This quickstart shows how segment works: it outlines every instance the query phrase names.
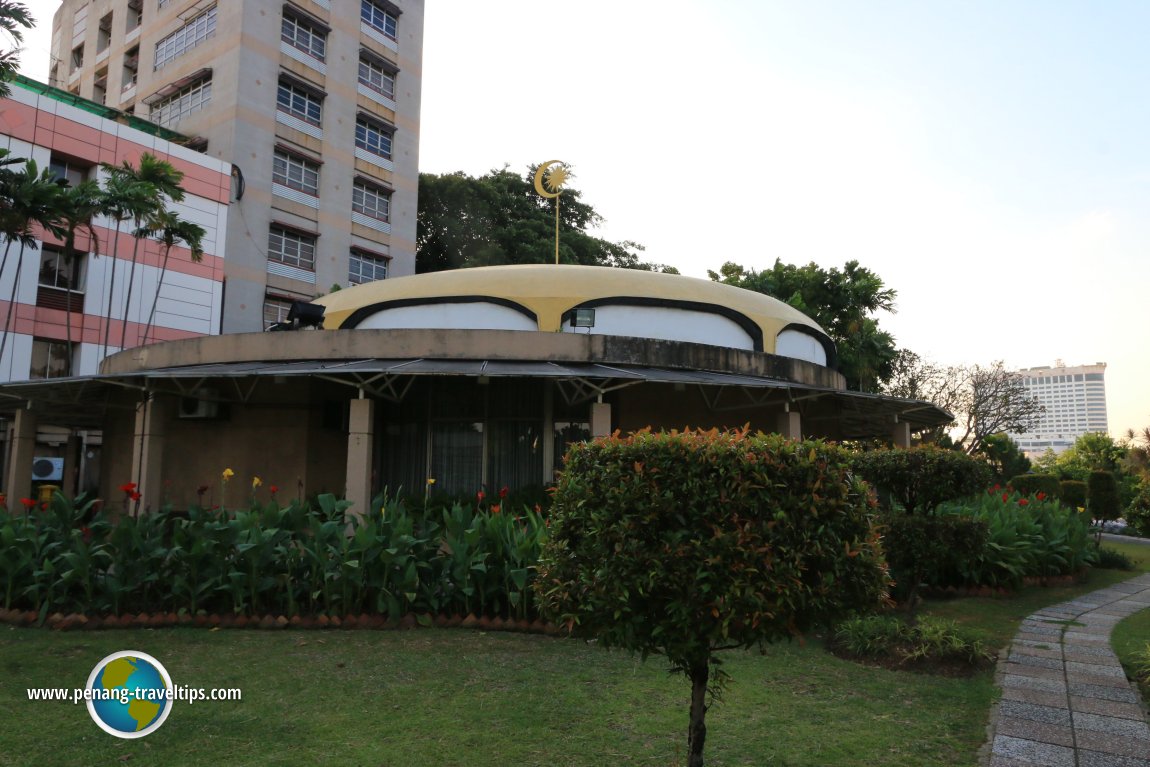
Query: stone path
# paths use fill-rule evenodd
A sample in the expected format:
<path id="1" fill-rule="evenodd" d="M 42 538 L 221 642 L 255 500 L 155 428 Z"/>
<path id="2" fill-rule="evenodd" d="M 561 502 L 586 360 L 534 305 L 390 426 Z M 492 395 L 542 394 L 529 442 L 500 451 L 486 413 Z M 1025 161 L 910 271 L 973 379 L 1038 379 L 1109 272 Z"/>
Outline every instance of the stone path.
<path id="1" fill-rule="evenodd" d="M 992 720 L 988 767 L 1150 767 L 1150 729 L 1136 689 L 1130 684 L 1109 642 L 1113 626 L 1127 616 L 1150 607 L 1150 573 L 1134 579 L 1037 612 L 1025 619 L 1011 646 L 1006 663 L 999 663 L 998 680 L 1003 694 Z"/>

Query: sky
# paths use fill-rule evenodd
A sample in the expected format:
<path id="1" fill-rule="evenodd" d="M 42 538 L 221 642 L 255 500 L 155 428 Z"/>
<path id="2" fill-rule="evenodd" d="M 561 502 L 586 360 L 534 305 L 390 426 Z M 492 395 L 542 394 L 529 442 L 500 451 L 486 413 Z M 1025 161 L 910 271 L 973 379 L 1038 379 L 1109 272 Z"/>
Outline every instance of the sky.
<path id="1" fill-rule="evenodd" d="M 1150 2 L 1133 1 L 993 0 L 900 2 L 841 0 L 620 0 L 599 6 L 571 0 L 427 0 L 425 22 L 420 153 L 421 172 L 482 174 L 505 166 L 522 173 L 531 164 L 557 158 L 572 167 L 575 186 L 605 220 L 597 235 L 645 245 L 644 258 L 701 278 L 728 260 L 759 270 L 781 261 L 838 268 L 853 258 L 897 291 L 897 314 L 879 316 L 900 346 L 942 365 L 1005 362 L 1009 368 L 1105 362 L 1109 426 L 1114 436 L 1150 425 L 1150 104 L 1145 94 L 1150 58 L 1143 34 L 1150 25 Z M 46 79 L 51 19 L 59 0 L 29 2 L 42 25 L 26 38 L 23 72 Z"/>

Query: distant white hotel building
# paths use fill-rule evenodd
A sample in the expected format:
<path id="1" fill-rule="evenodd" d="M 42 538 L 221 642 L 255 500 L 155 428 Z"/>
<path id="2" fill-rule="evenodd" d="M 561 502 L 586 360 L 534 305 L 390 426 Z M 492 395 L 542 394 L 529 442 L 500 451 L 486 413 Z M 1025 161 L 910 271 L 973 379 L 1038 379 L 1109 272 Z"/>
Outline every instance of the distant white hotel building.
<path id="1" fill-rule="evenodd" d="M 1108 431 L 1104 377 L 1106 364 L 1101 361 L 1092 365 L 1067 366 L 1060 360 L 1052 367 L 1037 367 L 1021 370 L 1017 373 L 1029 393 L 1045 406 L 1046 410 L 1030 432 L 1010 435 L 1030 458 L 1040 456 L 1049 448 L 1058 454 L 1071 446 L 1082 434 Z"/>

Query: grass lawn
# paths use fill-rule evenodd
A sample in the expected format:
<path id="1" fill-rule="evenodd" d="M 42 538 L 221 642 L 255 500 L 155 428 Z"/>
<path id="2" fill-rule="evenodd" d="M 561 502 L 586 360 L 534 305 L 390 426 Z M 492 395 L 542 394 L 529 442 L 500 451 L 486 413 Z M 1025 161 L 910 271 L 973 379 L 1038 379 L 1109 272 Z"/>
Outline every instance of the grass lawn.
<path id="1" fill-rule="evenodd" d="M 538 765 L 683 765 L 689 685 L 669 675 L 658 657 L 645 662 L 577 641 L 527 635 L 431 629 L 403 632 L 212 631 L 189 629 L 59 632 L 1 627 L 0 652 L 4 682 L 0 687 L 0 765 L 208 764 L 247 765 L 349 765 L 406 767 Z M 773 646 L 767 654 L 727 653 L 726 667 L 733 679 L 722 703 L 710 711 L 706 752 L 708 765 L 975 767 L 995 689 L 990 672 L 958 680 L 862 666 L 833 657 L 814 641 Z M 129 648 L 148 653 L 164 663 L 178 686 L 243 689 L 242 702 L 177 704 L 171 716 L 158 732 L 137 741 L 117 740 L 97 729 L 81 703 L 28 701 L 26 687 L 82 687 L 93 666 L 107 654 Z M 925 610 L 980 629 L 996 649 L 1010 639 L 1021 619 L 1038 608 L 1131 577 L 1130 573 L 1095 571 L 1085 585 L 1028 589 L 1010 599 L 965 598 L 927 604 Z M 1150 571 L 1150 550 L 1132 546 L 1142 569 Z"/>

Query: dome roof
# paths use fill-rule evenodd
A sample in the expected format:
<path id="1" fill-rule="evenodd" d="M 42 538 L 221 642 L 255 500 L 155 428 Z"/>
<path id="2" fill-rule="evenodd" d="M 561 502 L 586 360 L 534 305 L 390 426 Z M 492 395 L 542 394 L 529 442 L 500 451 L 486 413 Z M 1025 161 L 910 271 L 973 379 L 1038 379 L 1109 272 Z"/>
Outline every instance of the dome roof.
<path id="1" fill-rule="evenodd" d="M 603 321 L 593 332 L 735 346 L 788 356 L 807 356 L 778 349 L 781 333 L 791 339 L 803 337 L 826 350 L 821 363 L 834 359 L 834 345 L 819 325 L 796 309 L 773 297 L 712 281 L 684 276 L 617 268 L 565 265 L 512 265 L 451 270 L 382 280 L 344 289 L 315 300 L 326 308 L 325 328 L 446 327 L 453 304 L 472 304 L 471 308 L 454 307 L 470 314 L 454 314 L 460 329 L 477 327 L 471 321 L 490 322 L 494 311 L 504 311 L 515 325 L 498 324 L 502 328 L 553 332 L 565 331 L 576 308 L 597 308 Z M 487 313 L 477 312 L 477 304 L 492 310 Z M 729 340 L 742 333 L 745 342 Z M 380 320 L 384 313 L 391 313 L 392 320 Z"/>

